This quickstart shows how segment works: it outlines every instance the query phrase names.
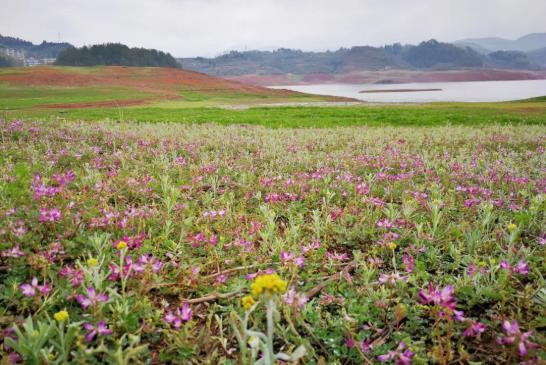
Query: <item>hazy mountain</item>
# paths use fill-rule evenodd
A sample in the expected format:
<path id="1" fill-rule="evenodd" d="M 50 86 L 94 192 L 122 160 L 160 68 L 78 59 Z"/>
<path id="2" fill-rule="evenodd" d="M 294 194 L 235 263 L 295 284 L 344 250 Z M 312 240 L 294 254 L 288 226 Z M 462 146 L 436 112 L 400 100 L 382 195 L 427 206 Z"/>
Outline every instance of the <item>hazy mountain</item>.
<path id="1" fill-rule="evenodd" d="M 546 47 L 546 33 L 532 33 L 534 34 L 529 34 L 514 40 L 505 39 L 496 37 L 482 38 L 465 39 L 454 42 L 455 44 L 472 47 L 479 52 L 486 53 L 497 51 L 519 51 L 526 52 Z"/>
<path id="2" fill-rule="evenodd" d="M 26 57 L 45 58 L 56 58 L 60 52 L 67 48 L 73 46 L 69 43 L 63 42 L 62 43 L 48 42 L 44 41 L 40 44 L 36 45 L 28 41 L 17 38 L 6 36 L 0 35 L 0 47 L 11 49 L 24 52 Z"/>
<path id="3" fill-rule="evenodd" d="M 348 49 L 343 48 L 336 51 L 316 52 L 305 52 L 300 50 L 280 49 L 273 51 L 249 51 L 243 52 L 233 51 L 227 54 L 214 58 L 182 58 L 178 60 L 183 68 L 220 76 L 236 76 L 250 74 L 289 74 L 346 73 L 355 71 L 370 70 L 382 70 L 387 68 L 408 69 L 448 69 L 468 67 L 481 67 L 484 62 L 483 57 L 474 50 L 467 47 L 461 47 L 446 43 L 431 40 L 415 46 L 395 44 L 382 47 L 359 46 Z"/>
<path id="4" fill-rule="evenodd" d="M 517 51 L 497 51 L 489 54 L 486 59 L 486 65 L 493 68 L 525 69 L 533 69 L 538 68 L 538 65 L 531 60 L 526 53 Z"/>
<path id="5" fill-rule="evenodd" d="M 538 49 L 527 53 L 528 58 L 535 64 L 543 68 L 546 68 L 546 47 L 544 48 Z"/>
<path id="6" fill-rule="evenodd" d="M 349 49 L 343 48 L 336 51 L 318 52 L 307 52 L 282 48 L 275 51 L 253 51 L 241 52 L 233 51 L 227 54 L 213 58 L 184 58 L 178 59 L 183 68 L 219 76 L 264 75 L 276 75 L 291 74 L 298 75 L 321 74 L 339 74 L 362 71 L 373 71 L 389 69 L 450 70 L 468 68 L 479 68 L 522 69 L 534 70 L 543 64 L 543 55 L 538 52 L 532 60 L 526 53 L 515 51 L 500 51 L 483 53 L 477 52 L 474 48 L 440 42 L 433 39 L 414 46 L 397 44 L 381 47 L 354 47 Z"/>

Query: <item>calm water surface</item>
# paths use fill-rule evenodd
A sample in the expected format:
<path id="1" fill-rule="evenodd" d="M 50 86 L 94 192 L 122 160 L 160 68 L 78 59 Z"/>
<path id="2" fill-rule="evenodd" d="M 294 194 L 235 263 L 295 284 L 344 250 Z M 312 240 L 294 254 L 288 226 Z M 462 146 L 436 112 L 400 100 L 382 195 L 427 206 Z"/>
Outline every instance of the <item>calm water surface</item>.
<path id="1" fill-rule="evenodd" d="M 522 80 L 518 81 L 490 81 L 422 83 L 390 84 L 386 85 L 380 84 L 327 84 L 275 86 L 272 88 L 293 90 L 307 93 L 349 97 L 371 102 L 440 102 L 444 101 L 475 102 L 509 101 L 546 95 L 546 80 Z M 439 91 L 390 92 L 371 93 L 358 93 L 365 90 L 391 90 L 393 89 L 443 89 Z"/>

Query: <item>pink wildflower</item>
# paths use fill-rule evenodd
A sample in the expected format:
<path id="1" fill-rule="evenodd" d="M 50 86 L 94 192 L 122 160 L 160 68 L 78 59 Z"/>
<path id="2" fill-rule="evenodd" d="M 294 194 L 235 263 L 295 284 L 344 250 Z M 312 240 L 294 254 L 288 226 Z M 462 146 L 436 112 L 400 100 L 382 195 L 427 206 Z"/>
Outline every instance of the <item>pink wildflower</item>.
<path id="1" fill-rule="evenodd" d="M 282 297 L 284 302 L 288 305 L 297 309 L 299 309 L 303 308 L 306 303 L 307 303 L 308 299 L 304 294 L 300 293 L 297 292 L 294 288 L 290 288 Z"/>
<path id="2" fill-rule="evenodd" d="M 387 354 L 381 355 L 377 358 L 379 362 L 383 362 L 395 360 L 396 365 L 411 365 L 412 361 L 412 357 L 414 356 L 413 352 L 407 347 L 403 340 L 394 351 L 390 350 Z"/>
<path id="3" fill-rule="evenodd" d="M 164 321 L 169 324 L 173 325 L 177 329 L 179 329 L 182 323 L 182 322 L 186 322 L 190 320 L 192 316 L 192 311 L 189 305 L 185 303 L 182 308 L 178 308 L 174 311 L 169 311 L 165 314 Z"/>
<path id="4" fill-rule="evenodd" d="M 113 333 L 111 330 L 107 328 L 106 324 L 104 321 L 100 321 L 95 328 L 91 323 L 87 323 L 83 324 L 83 326 L 88 332 L 85 337 L 86 342 L 91 342 L 97 336 L 109 335 Z"/>
<path id="5" fill-rule="evenodd" d="M 534 349 L 539 348 L 539 345 L 529 340 L 532 334 L 532 331 L 522 333 L 516 320 L 510 322 L 506 320 L 502 323 L 502 327 L 505 335 L 506 336 L 497 338 L 497 343 L 504 345 L 517 345 L 518 351 L 520 356 L 523 357 L 527 356 L 528 352 L 528 349 Z"/>
<path id="6" fill-rule="evenodd" d="M 486 330 L 487 326 L 484 324 L 480 322 L 474 321 L 472 321 L 467 329 L 463 332 L 463 336 L 468 337 L 473 337 L 484 332 Z"/>
<path id="7" fill-rule="evenodd" d="M 35 296 L 38 292 L 43 295 L 46 296 L 51 292 L 51 288 L 45 282 L 44 285 L 38 285 L 38 279 L 34 276 L 30 284 L 26 283 L 20 285 L 19 287 L 24 296 L 31 297 Z"/>
<path id="8" fill-rule="evenodd" d="M 97 294 L 95 288 L 91 287 L 87 289 L 87 296 L 80 294 L 76 295 L 75 300 L 85 309 L 91 306 L 95 306 L 101 302 L 106 302 L 110 299 L 107 293 L 101 293 Z"/>
<path id="9" fill-rule="evenodd" d="M 84 278 L 83 271 L 69 266 L 64 266 L 59 272 L 60 275 L 67 278 L 72 286 L 72 287 L 76 287 L 80 286 L 83 281 Z"/>
<path id="10" fill-rule="evenodd" d="M 402 260 L 405 268 L 408 273 L 411 273 L 413 270 L 415 266 L 415 262 L 413 256 L 409 254 L 403 254 Z"/>
<path id="11" fill-rule="evenodd" d="M 395 273 L 384 274 L 386 273 L 381 273 L 378 280 L 380 284 L 385 284 L 389 286 L 395 286 L 397 282 L 402 281 L 407 281 L 408 277 L 406 276 L 402 276 L 397 272 L 393 272 Z"/>
<path id="12" fill-rule="evenodd" d="M 448 285 L 442 289 L 435 288 L 432 284 L 429 284 L 428 290 L 420 290 L 418 294 L 420 303 L 425 304 L 433 304 L 441 306 L 449 309 L 454 310 L 456 304 L 456 300 L 453 295 L 454 291 L 453 287 Z"/>
<path id="13" fill-rule="evenodd" d="M 9 257 L 13 258 L 26 256 L 26 254 L 21 250 L 19 245 L 16 245 L 16 246 L 10 249 L 5 250 L 1 252 L 0 256 L 5 257 Z"/>
<path id="14" fill-rule="evenodd" d="M 43 223 L 46 222 L 55 222 L 60 220 L 61 218 L 61 213 L 59 209 L 55 208 L 49 210 L 46 208 L 42 208 L 41 207 L 40 212 L 39 222 Z"/>

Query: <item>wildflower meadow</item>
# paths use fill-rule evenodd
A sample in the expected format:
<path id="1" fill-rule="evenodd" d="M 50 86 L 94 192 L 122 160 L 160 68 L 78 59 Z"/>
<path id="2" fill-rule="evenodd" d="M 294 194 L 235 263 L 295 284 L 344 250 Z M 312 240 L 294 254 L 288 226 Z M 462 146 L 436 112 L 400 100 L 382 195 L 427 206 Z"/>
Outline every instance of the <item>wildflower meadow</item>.
<path id="1" fill-rule="evenodd" d="M 49 364 L 379 364 L 543 364 L 546 360 L 546 134 L 543 126 L 354 127 L 313 129 L 276 129 L 244 125 L 36 121 L 26 120 L 0 120 L 0 330 L 2 363 Z"/>

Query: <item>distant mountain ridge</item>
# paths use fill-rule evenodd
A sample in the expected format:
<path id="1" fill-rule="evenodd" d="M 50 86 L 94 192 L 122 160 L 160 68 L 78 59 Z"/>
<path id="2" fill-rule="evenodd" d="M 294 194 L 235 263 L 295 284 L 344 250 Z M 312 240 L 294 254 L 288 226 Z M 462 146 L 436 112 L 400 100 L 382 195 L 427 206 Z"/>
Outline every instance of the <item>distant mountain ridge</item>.
<path id="1" fill-rule="evenodd" d="M 342 48 L 336 51 L 316 52 L 307 52 L 282 48 L 275 51 L 235 51 L 213 58 L 179 58 L 178 60 L 183 68 L 218 76 L 267 75 L 293 74 L 297 75 L 314 74 L 338 74 L 362 71 L 373 71 L 393 69 L 436 70 L 453 70 L 469 68 L 486 68 L 536 70 L 546 67 L 546 51 L 536 50 L 528 53 L 516 50 L 499 50 L 489 51 L 482 47 L 440 42 L 433 39 L 416 45 L 408 45 L 394 44 L 381 47 L 359 46 L 348 49 Z M 532 35 L 521 38 L 530 48 L 530 44 L 540 45 L 539 37 Z"/>
<path id="2" fill-rule="evenodd" d="M 454 44 L 471 47 L 479 51 L 495 52 L 496 51 L 513 51 L 528 52 L 543 48 L 546 48 L 546 33 L 532 33 L 513 40 L 496 37 L 474 38 L 465 39 L 454 42 Z"/>

